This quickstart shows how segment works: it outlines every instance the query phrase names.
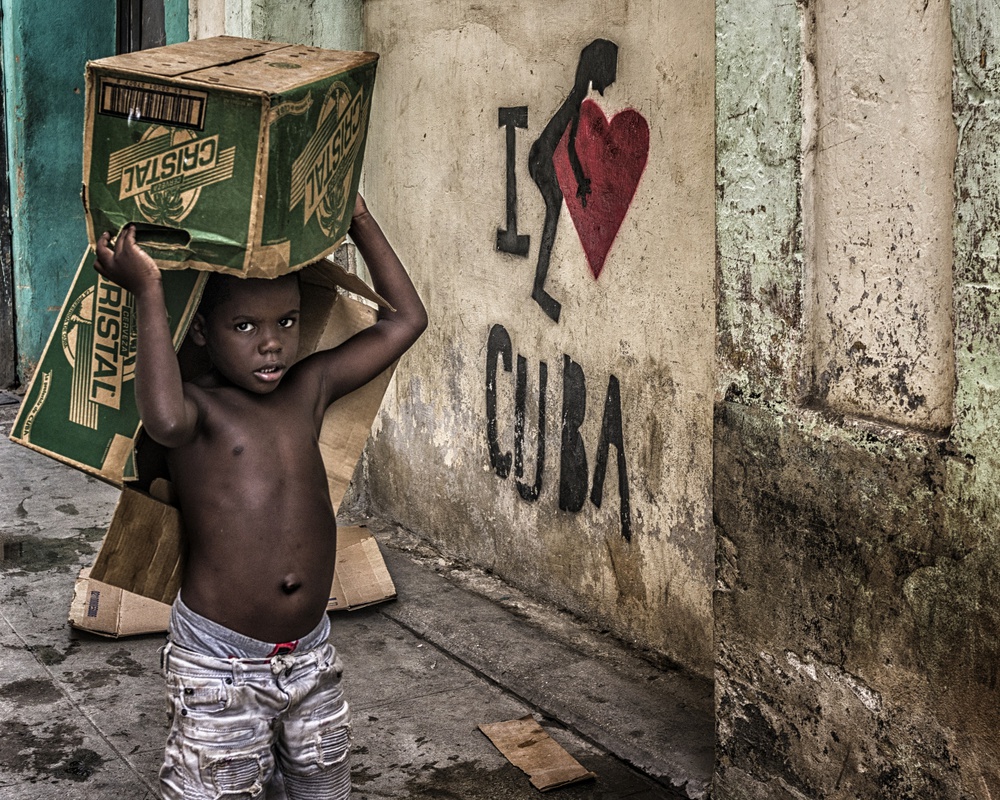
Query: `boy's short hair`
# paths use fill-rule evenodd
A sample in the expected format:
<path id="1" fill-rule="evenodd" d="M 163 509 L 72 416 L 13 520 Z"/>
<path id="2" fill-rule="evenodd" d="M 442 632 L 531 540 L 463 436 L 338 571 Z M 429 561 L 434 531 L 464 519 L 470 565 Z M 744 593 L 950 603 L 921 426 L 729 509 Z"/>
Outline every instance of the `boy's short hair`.
<path id="1" fill-rule="evenodd" d="M 214 310 L 231 295 L 231 287 L 230 282 L 235 277 L 218 273 L 212 273 L 206 282 L 200 302 L 198 310 L 207 320 Z"/>
<path id="2" fill-rule="evenodd" d="M 217 307 L 231 297 L 234 282 L 255 279 L 247 279 L 223 273 L 212 272 L 206 282 L 197 312 L 208 319 Z M 298 272 L 293 273 L 297 284 L 301 288 L 300 276 Z"/>

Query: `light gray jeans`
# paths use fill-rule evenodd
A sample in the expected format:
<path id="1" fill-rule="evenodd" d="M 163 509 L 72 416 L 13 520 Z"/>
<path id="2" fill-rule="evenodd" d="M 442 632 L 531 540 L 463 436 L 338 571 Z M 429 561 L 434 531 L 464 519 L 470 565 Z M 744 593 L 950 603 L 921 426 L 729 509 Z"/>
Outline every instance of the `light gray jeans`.
<path id="1" fill-rule="evenodd" d="M 341 800 L 350 796 L 350 712 L 341 688 L 342 667 L 334 647 L 325 641 L 312 649 L 262 658 L 224 658 L 201 654 L 170 642 L 163 650 L 163 670 L 166 681 L 171 721 L 163 766 L 159 774 L 164 800 L 230 800 L 275 797 L 274 788 L 283 784 L 289 800 Z"/>

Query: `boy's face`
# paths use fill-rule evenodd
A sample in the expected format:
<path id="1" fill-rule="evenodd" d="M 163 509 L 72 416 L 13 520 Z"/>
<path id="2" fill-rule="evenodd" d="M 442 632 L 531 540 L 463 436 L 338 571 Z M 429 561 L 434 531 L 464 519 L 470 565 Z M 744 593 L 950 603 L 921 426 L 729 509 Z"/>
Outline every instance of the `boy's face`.
<path id="1" fill-rule="evenodd" d="M 258 394 L 268 394 L 277 387 L 296 357 L 299 341 L 300 292 L 296 275 L 287 275 L 276 279 L 231 279 L 223 298 L 207 315 L 197 314 L 192 329 L 195 343 L 204 345 L 216 371 L 234 385 Z"/>

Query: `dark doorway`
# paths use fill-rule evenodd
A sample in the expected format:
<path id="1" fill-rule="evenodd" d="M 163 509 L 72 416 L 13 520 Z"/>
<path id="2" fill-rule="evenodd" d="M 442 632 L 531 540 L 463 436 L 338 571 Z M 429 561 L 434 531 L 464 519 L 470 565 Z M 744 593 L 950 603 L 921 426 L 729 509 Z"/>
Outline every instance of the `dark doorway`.
<path id="1" fill-rule="evenodd" d="M 14 291 L 13 274 L 10 182 L 8 169 L 5 92 L 0 90 L 0 389 L 15 388 L 17 384 L 14 309 Z M 0 87 L 4 87 L 3 62 L 2 42 L 0 42 Z M 0 5 L 0 27 L 3 22 L 3 7 Z"/>
<path id="2" fill-rule="evenodd" d="M 126 53 L 166 45 L 164 0 L 118 0 L 117 39 L 117 53 Z"/>

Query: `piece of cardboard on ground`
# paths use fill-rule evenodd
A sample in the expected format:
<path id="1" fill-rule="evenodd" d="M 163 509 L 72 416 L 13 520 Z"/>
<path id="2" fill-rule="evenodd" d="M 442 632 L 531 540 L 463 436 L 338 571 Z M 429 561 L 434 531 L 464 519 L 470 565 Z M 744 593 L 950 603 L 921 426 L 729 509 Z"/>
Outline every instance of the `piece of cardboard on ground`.
<path id="1" fill-rule="evenodd" d="M 546 791 L 596 778 L 596 774 L 586 769 L 547 733 L 531 715 L 519 719 L 479 725 L 480 729 L 509 761 L 527 774 L 532 785 L 540 791 Z"/>
<path id="2" fill-rule="evenodd" d="M 362 165 L 378 57 L 376 53 L 327 50 L 313 47 L 224 36 L 192 41 L 95 60 L 87 64 L 84 139 L 84 204 L 91 247 L 104 231 L 117 231 L 130 222 L 136 223 L 138 240 L 162 268 L 221 271 L 246 277 L 276 277 L 332 252 L 348 232 Z"/>
<path id="3" fill-rule="evenodd" d="M 340 528 L 338 534 L 336 567 L 327 610 L 350 610 L 378 603 L 396 597 L 396 591 L 390 574 L 383 559 L 376 540 L 369 530 L 363 527 L 352 526 Z"/>
<path id="4" fill-rule="evenodd" d="M 74 595 L 70 606 L 69 621 L 74 627 L 104 636 L 117 637 L 161 632 L 166 630 L 169 621 L 171 606 L 90 577 L 90 568 L 83 568 L 74 586 Z"/>

